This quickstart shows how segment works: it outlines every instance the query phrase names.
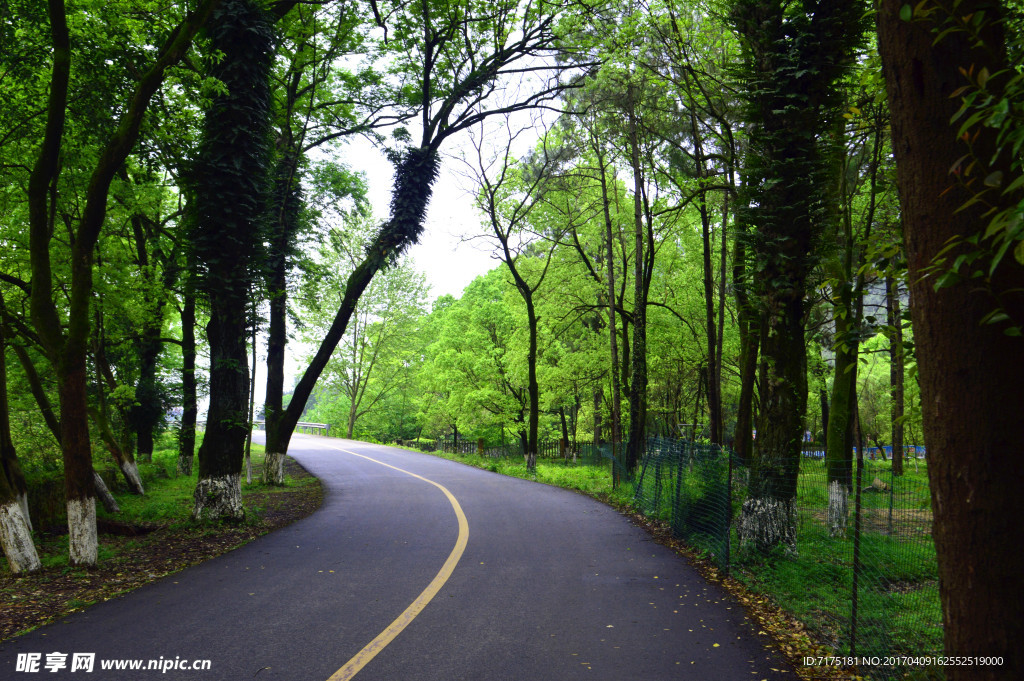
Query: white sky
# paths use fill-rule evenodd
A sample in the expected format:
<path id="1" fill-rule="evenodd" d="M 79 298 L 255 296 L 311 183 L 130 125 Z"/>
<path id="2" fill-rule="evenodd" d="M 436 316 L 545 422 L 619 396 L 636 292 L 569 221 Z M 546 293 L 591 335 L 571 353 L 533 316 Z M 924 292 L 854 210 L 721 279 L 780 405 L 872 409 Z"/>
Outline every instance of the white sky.
<path id="1" fill-rule="evenodd" d="M 466 190 L 467 180 L 452 171 L 460 162 L 442 156 L 442 168 L 429 203 L 424 230 L 419 243 L 410 248 L 409 253 L 417 270 L 424 272 L 431 289 L 431 300 L 447 293 L 459 298 L 464 288 L 475 278 L 500 263 L 491 258 L 489 244 L 480 238 L 468 242 L 468 238 L 482 233 L 481 217 L 472 204 L 472 198 Z M 359 138 L 346 146 L 342 157 L 351 170 L 365 172 L 369 190 L 369 198 L 376 219 L 383 220 L 388 218 L 394 169 L 380 151 L 367 141 Z"/>

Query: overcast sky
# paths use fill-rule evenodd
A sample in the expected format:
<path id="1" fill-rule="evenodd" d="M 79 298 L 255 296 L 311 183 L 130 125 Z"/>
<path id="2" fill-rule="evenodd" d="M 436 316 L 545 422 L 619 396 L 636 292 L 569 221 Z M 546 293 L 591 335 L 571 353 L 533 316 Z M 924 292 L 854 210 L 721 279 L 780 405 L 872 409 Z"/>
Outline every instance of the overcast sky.
<path id="1" fill-rule="evenodd" d="M 417 269 L 425 273 L 431 288 L 431 300 L 448 293 L 458 298 L 466 286 L 476 277 L 494 267 L 499 262 L 491 258 L 490 244 L 480 239 L 466 240 L 481 233 L 481 217 L 472 205 L 472 199 L 466 192 L 467 180 L 456 173 L 459 162 L 443 156 L 441 173 L 436 183 L 428 208 L 424 233 L 409 252 Z M 372 144 L 360 138 L 345 147 L 344 159 L 351 169 L 364 172 L 367 178 L 369 197 L 376 218 L 381 221 L 388 217 L 393 175 L 393 167 Z"/>

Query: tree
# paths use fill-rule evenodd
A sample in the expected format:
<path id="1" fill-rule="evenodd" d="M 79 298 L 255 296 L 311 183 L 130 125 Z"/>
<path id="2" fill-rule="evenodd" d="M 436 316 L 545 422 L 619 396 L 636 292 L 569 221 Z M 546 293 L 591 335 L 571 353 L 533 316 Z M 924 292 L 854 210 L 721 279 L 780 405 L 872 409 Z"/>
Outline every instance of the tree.
<path id="1" fill-rule="evenodd" d="M 480 190 L 478 204 L 486 215 L 491 234 L 497 243 L 498 257 L 505 265 L 526 308 L 529 339 L 527 355 L 527 389 L 529 400 L 525 457 L 528 470 L 536 468 L 540 404 L 540 388 L 537 375 L 538 353 L 538 318 L 535 295 L 547 276 L 559 235 L 547 234 L 552 238 L 546 248 L 546 255 L 540 255 L 544 264 L 531 283 L 519 260 L 525 253 L 539 250 L 535 231 L 530 226 L 535 209 L 545 200 L 552 167 L 557 161 L 557 151 L 548 148 L 547 136 L 542 137 L 539 148 L 522 163 L 517 164 L 512 157 L 512 146 L 519 134 L 533 126 L 513 131 L 506 117 L 507 143 L 499 147 L 496 161 L 485 161 L 482 139 L 493 140 L 497 135 L 485 135 L 482 130 L 479 139 L 474 140 L 476 156 L 472 172 Z"/>
<path id="2" fill-rule="evenodd" d="M 760 299 L 759 322 L 761 356 L 759 421 L 751 466 L 751 478 L 739 525 L 742 542 L 766 549 L 782 544 L 795 547 L 795 495 L 807 397 L 804 299 L 818 235 L 829 218 L 828 195 L 831 168 L 829 138 L 837 112 L 837 83 L 852 61 L 854 48 L 861 40 L 862 3 L 797 2 L 785 3 L 774 0 L 740 0 L 733 3 L 730 17 L 741 41 L 744 56 L 742 89 L 748 126 L 746 182 L 739 208 L 746 214 L 745 221 L 754 226 L 748 245 L 753 261 L 753 287 Z"/>
<path id="3" fill-rule="evenodd" d="M 74 238 L 71 256 L 71 283 L 65 331 L 55 294 L 51 251 L 54 189 L 60 173 L 60 163 L 71 94 L 73 49 L 64 0 L 47 1 L 52 56 L 43 135 L 29 179 L 27 195 L 31 260 L 31 318 L 41 345 L 59 380 L 61 444 L 63 454 L 68 515 L 70 564 L 95 565 L 97 558 L 94 487 L 86 398 L 90 295 L 92 287 L 93 251 L 104 223 L 110 185 L 138 138 L 142 121 L 153 95 L 163 81 L 167 69 L 181 59 L 216 4 L 216 0 L 205 0 L 173 29 L 163 43 L 152 52 L 153 57 L 140 76 L 111 134 L 97 144 L 95 164 L 90 175 L 81 211 L 72 231 Z"/>
<path id="4" fill-rule="evenodd" d="M 1010 259 L 985 262 L 981 278 L 936 277 L 936 258 L 965 259 L 987 243 L 983 240 L 991 215 L 1019 206 L 1020 192 L 1007 183 L 1019 158 L 1005 143 L 998 117 L 960 131 L 949 123 L 979 84 L 1010 108 L 1013 69 L 1007 60 L 1003 3 L 973 0 L 955 3 L 927 2 L 914 9 L 896 0 L 884 0 L 878 12 L 878 40 L 892 120 L 892 132 L 911 290 L 911 311 L 921 387 L 923 415 L 947 655 L 1002 655 L 1004 664 L 998 667 L 949 668 L 949 679 L 1012 679 L 1024 676 L 1024 662 L 1017 652 L 1023 633 L 1024 584 L 1020 581 L 1016 547 L 1024 543 L 1024 474 L 1018 455 L 1024 448 L 1024 431 L 1020 426 L 1024 366 L 1020 336 L 1005 334 L 1024 319 L 1024 267 Z M 991 183 L 996 187 L 979 201 L 972 200 Z M 994 319 L 991 312 L 999 307 L 1008 319 Z M 959 241 L 952 251 L 945 250 L 951 238 Z"/>
<path id="5" fill-rule="evenodd" d="M 867 283 L 866 260 L 878 203 L 881 199 L 880 180 L 886 118 L 882 110 L 875 108 L 867 132 L 848 142 L 844 140 L 837 164 L 839 179 L 836 200 L 838 219 L 833 221 L 839 232 L 839 260 L 836 275 L 830 283 L 833 292 L 834 352 L 834 375 L 826 434 L 826 462 L 829 496 L 827 519 L 830 533 L 837 536 L 846 530 L 848 496 L 853 486 L 853 459 L 854 433 L 858 410 L 857 376 L 860 347 L 863 338 L 870 335 L 864 316 L 864 299 Z M 862 184 L 867 194 L 861 221 L 855 221 L 854 203 Z"/>
<path id="6" fill-rule="evenodd" d="M 386 13 L 396 30 L 389 47 L 407 99 L 402 104 L 415 108 L 420 138 L 414 147 L 408 130 L 397 131 L 397 138 L 411 143 L 388 154 L 396 167 L 390 216 L 367 247 L 365 257 L 346 280 L 345 295 L 332 323 L 293 392 L 291 401 L 267 436 L 267 463 L 279 468 L 295 426 L 318 379 L 344 332 L 361 295 L 377 272 L 396 262 L 401 253 L 419 238 L 426 209 L 440 165 L 439 151 L 444 141 L 492 116 L 544 106 L 566 87 L 558 80 L 565 67 L 550 61 L 561 50 L 555 24 L 563 9 L 540 0 L 524 4 L 509 0 L 480 5 L 469 2 L 439 3 L 427 0 L 415 5 L 398 4 Z M 515 93 L 504 101 L 496 101 L 508 92 Z"/>
<path id="7" fill-rule="evenodd" d="M 249 428 L 248 413 L 247 301 L 253 286 L 265 211 L 270 158 L 270 68 L 273 55 L 273 29 L 269 14 L 251 0 L 225 0 L 214 15 L 209 29 L 211 48 L 223 54 L 210 71 L 225 89 L 214 99 L 207 113 L 193 178 L 195 221 L 192 243 L 201 274 L 200 285 L 210 308 L 207 334 L 210 350 L 210 401 L 206 431 L 199 453 L 199 476 L 194 497 L 193 518 L 242 518 L 240 479 L 244 442 Z"/>
<path id="8" fill-rule="evenodd" d="M 360 299 L 348 329 L 319 382 L 316 407 L 309 418 L 327 421 L 345 430 L 347 438 L 354 437 L 359 419 L 384 406 L 392 393 L 407 387 L 407 366 L 415 360 L 415 352 L 410 346 L 417 338 L 418 325 L 424 313 L 427 287 L 424 276 L 413 269 L 411 263 L 402 261 L 375 277 Z M 319 267 L 326 275 L 317 281 L 315 294 L 305 297 L 310 301 L 307 309 L 317 313 L 306 315 L 304 335 L 308 342 L 315 343 L 331 323 L 334 310 L 344 292 L 344 281 L 361 256 L 366 240 L 350 227 L 344 244 L 341 233 L 331 231 L 329 244 L 321 249 Z"/>

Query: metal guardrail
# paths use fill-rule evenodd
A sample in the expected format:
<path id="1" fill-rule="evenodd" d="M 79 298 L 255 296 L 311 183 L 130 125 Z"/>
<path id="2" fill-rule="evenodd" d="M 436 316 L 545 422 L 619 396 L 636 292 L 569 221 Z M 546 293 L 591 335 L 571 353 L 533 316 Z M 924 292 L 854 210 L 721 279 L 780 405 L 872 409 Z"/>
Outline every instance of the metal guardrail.
<path id="1" fill-rule="evenodd" d="M 325 436 L 329 436 L 330 424 L 322 423 L 302 422 L 298 422 L 295 427 L 297 432 L 312 434 L 321 434 Z M 253 422 L 253 427 L 258 430 L 265 430 L 265 420 L 257 420 Z M 205 428 L 206 420 L 198 420 L 196 424 L 197 429 Z"/>
<path id="2" fill-rule="evenodd" d="M 297 422 L 295 428 L 296 432 L 311 434 L 321 434 L 325 436 L 329 436 L 330 424 L 323 423 L 301 422 Z M 254 427 L 260 430 L 265 430 L 265 420 L 257 420 L 253 422 Z"/>

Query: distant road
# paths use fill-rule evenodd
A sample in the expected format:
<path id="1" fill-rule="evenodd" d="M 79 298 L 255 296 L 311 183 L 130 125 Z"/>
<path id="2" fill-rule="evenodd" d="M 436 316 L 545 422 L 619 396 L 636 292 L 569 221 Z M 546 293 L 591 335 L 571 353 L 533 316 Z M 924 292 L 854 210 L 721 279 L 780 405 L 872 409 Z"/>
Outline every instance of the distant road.
<path id="1" fill-rule="evenodd" d="M 354 677 L 362 681 L 624 681 L 794 679 L 794 673 L 722 591 L 611 508 L 572 492 L 483 471 L 420 453 L 338 439 L 296 435 L 289 453 L 324 483 L 324 507 L 307 518 L 237 550 L 0 645 L 0 679 L 200 680 L 319 681 Z M 70 671 L 74 653 L 95 653 L 94 672 Z M 40 654 L 39 673 L 15 671 L 19 654 Z M 143 670 L 101 670 L 101 663 L 141 660 Z M 48 653 L 66 654 L 66 667 L 53 674 L 45 669 Z M 168 671 L 144 669 L 150 659 Z M 198 661 L 201 669 L 181 669 Z"/>

